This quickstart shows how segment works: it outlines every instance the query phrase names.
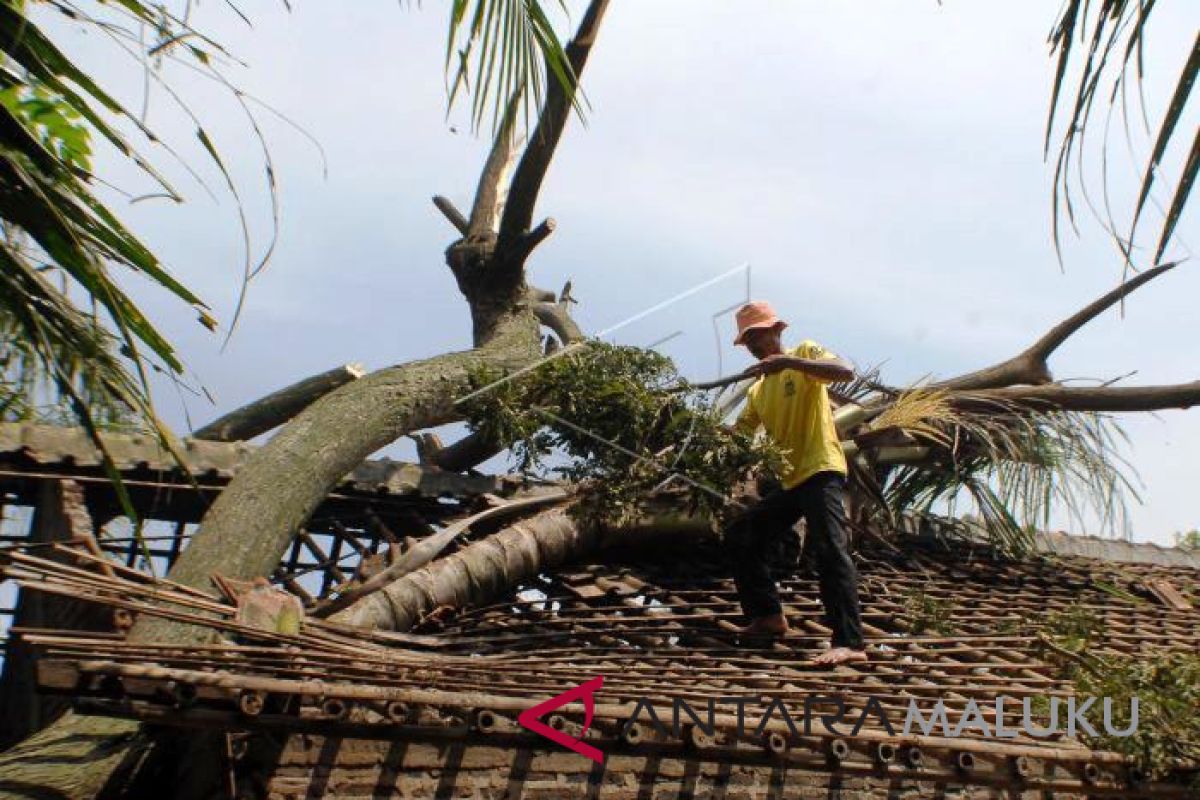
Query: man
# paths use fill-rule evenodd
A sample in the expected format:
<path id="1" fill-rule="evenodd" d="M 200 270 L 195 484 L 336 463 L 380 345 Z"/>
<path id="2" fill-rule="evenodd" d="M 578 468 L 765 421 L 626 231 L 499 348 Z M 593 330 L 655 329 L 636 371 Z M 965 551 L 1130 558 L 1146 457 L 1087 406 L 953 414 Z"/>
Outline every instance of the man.
<path id="1" fill-rule="evenodd" d="M 809 340 L 785 353 L 781 334 L 786 325 L 765 301 L 745 304 L 736 314 L 738 332 L 734 345 L 744 345 L 758 361 L 743 374 L 759 379 L 751 386 L 745 408 L 734 427 L 752 435 L 761 424 L 771 438 L 787 451 L 788 470 L 782 477 L 782 489 L 772 491 L 732 521 L 724 531 L 734 570 L 739 599 L 750 624 L 739 630 L 744 634 L 783 635 L 789 629 L 775 584 L 769 572 L 769 555 L 802 515 L 806 519 L 808 544 L 816 559 L 821 600 L 832 632 L 831 648 L 814 661 L 827 665 L 867 660 L 863 642 L 857 586 L 857 573 L 849 552 L 844 494 L 847 465 L 834 426 L 826 384 L 852 379 L 853 366 Z"/>

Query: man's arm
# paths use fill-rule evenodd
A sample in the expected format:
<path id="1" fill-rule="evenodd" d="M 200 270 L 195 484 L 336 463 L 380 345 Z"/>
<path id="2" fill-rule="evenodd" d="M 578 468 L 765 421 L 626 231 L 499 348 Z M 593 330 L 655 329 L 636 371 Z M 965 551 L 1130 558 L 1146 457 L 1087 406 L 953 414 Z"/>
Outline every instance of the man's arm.
<path id="1" fill-rule="evenodd" d="M 768 357 L 754 364 L 743 373 L 746 377 L 768 375 L 788 369 L 797 370 L 825 383 L 838 383 L 851 380 L 854 376 L 853 364 L 838 356 L 815 359 L 780 354 Z"/>

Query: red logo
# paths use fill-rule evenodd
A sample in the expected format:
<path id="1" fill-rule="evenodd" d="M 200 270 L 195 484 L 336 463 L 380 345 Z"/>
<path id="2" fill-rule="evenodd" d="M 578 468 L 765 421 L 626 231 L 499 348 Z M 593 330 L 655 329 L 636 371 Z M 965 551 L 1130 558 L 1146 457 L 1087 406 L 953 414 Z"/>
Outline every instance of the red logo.
<path id="1" fill-rule="evenodd" d="M 603 763 L 604 754 L 597 748 L 554 729 L 539 720 L 542 716 L 575 700 L 581 699 L 585 707 L 585 719 L 581 736 L 589 729 L 593 718 L 595 705 L 593 693 L 603 685 L 603 676 L 598 676 L 531 708 L 524 711 L 518 716 L 518 724 L 598 763 Z"/>

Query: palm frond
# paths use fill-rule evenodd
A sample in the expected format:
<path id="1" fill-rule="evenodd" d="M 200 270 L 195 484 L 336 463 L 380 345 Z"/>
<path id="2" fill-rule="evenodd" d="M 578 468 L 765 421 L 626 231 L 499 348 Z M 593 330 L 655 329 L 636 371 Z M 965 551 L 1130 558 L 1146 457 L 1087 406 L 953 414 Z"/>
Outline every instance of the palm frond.
<path id="1" fill-rule="evenodd" d="M 952 443 L 945 429 L 960 423 L 961 419 L 949 401 L 949 393 L 944 390 L 913 389 L 902 393 L 871 422 L 870 430 L 880 430 L 898 428 L 925 440 L 933 441 L 949 449 Z"/>
<path id="2" fill-rule="evenodd" d="M 65 315 L 48 321 L 59 337 L 60 353 L 75 347 L 78 352 L 88 352 L 94 344 L 90 330 L 67 319 L 71 286 L 104 309 L 127 356 L 143 350 L 174 372 L 182 368 L 174 349 L 111 277 L 113 264 L 137 272 L 191 306 L 206 326 L 215 324 L 203 303 L 167 270 L 157 258 L 90 191 L 86 157 L 88 136 L 96 132 L 158 179 L 156 174 L 115 129 L 108 117 L 122 118 L 142 129 L 141 123 L 79 68 L 26 16 L 23 4 L 5 0 L 0 3 L 0 49 L 7 63 L 1 79 L 7 102 L 0 102 L 0 217 L 5 223 L 6 267 L 25 261 L 13 249 L 19 244 L 61 272 L 69 280 L 62 291 L 46 282 L 40 295 L 30 298 L 17 293 L 35 285 L 14 275 L 0 301 L 10 320 L 20 320 L 29 301 L 41 303 L 44 313 Z M 144 21 L 160 21 L 166 12 L 135 0 L 123 0 L 120 7 Z M 34 100 L 49 111 L 61 110 L 56 128 L 48 128 L 24 109 Z M 110 385 L 122 385 L 127 375 L 112 373 L 106 379 Z M 60 141 L 69 136 L 75 147 L 62 147 Z M 47 360 L 48 375 L 58 372 Z M 160 181 L 166 192 L 176 195 L 164 181 Z"/>
<path id="3" fill-rule="evenodd" d="M 930 454 L 920 462 L 894 468 L 886 477 L 882 491 L 890 515 L 909 513 L 927 514 L 940 507 L 953 517 L 960 503 L 967 500 L 992 542 L 1004 551 L 1017 554 L 1029 551 L 1034 530 L 1048 527 L 1053 509 L 1064 510 L 1073 524 L 1083 525 L 1094 519 L 1104 531 L 1125 532 L 1127 525 L 1126 498 L 1137 494 L 1126 473 L 1133 470 L 1119 452 L 1124 435 L 1112 417 L 1087 413 L 1021 408 L 1001 402 L 967 411 L 954 405 L 948 392 L 916 389 L 903 393 L 895 404 L 874 420 L 871 429 L 898 428 L 927 444 Z"/>
<path id="4" fill-rule="evenodd" d="M 1056 127 L 1062 130 L 1055 169 L 1053 219 L 1055 245 L 1061 250 L 1060 228 L 1063 214 L 1074 225 L 1073 187 L 1077 182 L 1086 195 L 1087 188 L 1083 168 L 1083 146 L 1097 98 L 1107 95 L 1110 106 L 1120 103 L 1124 114 L 1128 96 L 1126 85 L 1131 78 L 1137 84 L 1139 101 L 1144 105 L 1141 89 L 1147 26 L 1157 0 L 1102 0 L 1098 2 L 1067 0 L 1050 34 L 1051 53 L 1058 55 L 1046 129 L 1046 150 L 1048 154 Z M 1120 226 L 1110 217 L 1103 221 L 1129 264 L 1139 224 L 1156 183 L 1166 183 L 1160 175 L 1163 158 L 1180 129 L 1179 124 L 1200 72 L 1200 34 L 1185 58 L 1170 99 L 1153 136 L 1153 146 L 1145 165 L 1129 226 Z M 1154 264 L 1161 260 L 1185 207 L 1200 166 L 1200 134 L 1196 136 L 1176 182 L 1154 248 Z M 1071 76 L 1077 76 L 1073 101 L 1067 102 L 1066 84 Z M 1072 177 L 1072 163 L 1079 163 L 1079 174 Z M 1101 174 L 1107 187 L 1107 160 Z"/>
<path id="5" fill-rule="evenodd" d="M 497 129 L 509 98 L 521 97 L 526 128 L 532 112 L 542 105 L 546 78 L 557 81 L 572 100 L 575 111 L 582 113 L 580 95 L 574 91 L 577 79 L 564 47 L 547 13 L 548 4 L 534 0 L 452 0 L 446 52 L 445 69 L 449 78 L 449 101 L 452 107 L 460 92 L 472 94 L 471 115 L 473 129 L 479 129 L 490 112 L 492 130 Z M 556 4 L 564 14 L 568 11 L 565 0 L 557 0 Z"/>
<path id="6" fill-rule="evenodd" d="M 100 137 L 159 184 L 163 195 L 177 200 L 181 197 L 118 129 L 133 129 L 145 143 L 176 154 L 61 50 L 27 12 L 27 2 L 0 0 L 0 239 L 0 337 L 5 349 L 0 362 L 0 409 L 9 419 L 69 418 L 86 429 L 101 452 L 125 512 L 137 523 L 134 511 L 98 430 L 115 424 L 132 425 L 155 434 L 170 453 L 177 446 L 154 412 L 147 379 L 150 369 L 179 373 L 183 367 L 177 352 L 114 278 L 120 269 L 137 273 L 187 305 L 210 330 L 217 325 L 204 304 L 92 193 L 91 137 Z M 160 39 L 149 47 L 163 57 L 188 60 L 200 70 L 225 51 L 160 4 L 131 0 L 94 5 L 95 14 L 72 0 L 59 0 L 47 6 L 77 25 L 92 27 L 143 64 L 146 49 L 129 27 L 145 26 Z"/>

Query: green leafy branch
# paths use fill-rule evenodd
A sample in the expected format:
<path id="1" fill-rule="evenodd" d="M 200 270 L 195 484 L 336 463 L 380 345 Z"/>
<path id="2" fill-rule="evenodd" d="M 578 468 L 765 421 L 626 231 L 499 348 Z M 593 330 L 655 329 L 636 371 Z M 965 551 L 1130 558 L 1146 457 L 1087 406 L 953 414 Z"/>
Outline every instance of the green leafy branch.
<path id="1" fill-rule="evenodd" d="M 644 509 L 646 500 L 664 491 L 678 494 L 688 510 L 717 515 L 725 511 L 730 488 L 758 469 L 777 475 L 783 468 L 782 452 L 768 441 L 759 441 L 727 428 L 702 393 L 689 389 L 669 359 L 650 350 L 591 342 L 587 346 L 548 361 L 518 378 L 498 383 L 499 373 L 479 372 L 472 377 L 478 387 L 491 386 L 463 406 L 470 428 L 511 449 L 518 468 L 526 472 L 547 468 L 582 487 L 577 513 L 611 522 L 631 519 Z M 559 463 L 550 465 L 552 453 Z"/>
<path id="2" fill-rule="evenodd" d="M 1089 737 L 1089 744 L 1127 755 L 1151 779 L 1165 779 L 1182 769 L 1196 771 L 1200 765 L 1200 655 L 1181 651 L 1153 650 L 1136 659 L 1125 655 L 1101 655 L 1094 651 L 1103 640 L 1103 620 L 1093 611 L 1078 604 L 1048 616 L 1037 635 L 1064 676 L 1072 681 L 1080 695 L 1111 700 L 1112 712 L 1111 727 L 1117 731 L 1131 728 L 1131 705 L 1135 697 L 1138 704 L 1138 726 L 1129 736 L 1113 736 L 1103 727 L 1096 737 Z"/>

